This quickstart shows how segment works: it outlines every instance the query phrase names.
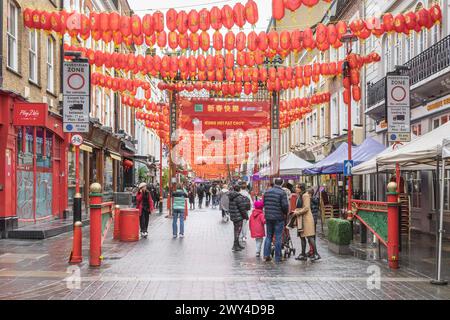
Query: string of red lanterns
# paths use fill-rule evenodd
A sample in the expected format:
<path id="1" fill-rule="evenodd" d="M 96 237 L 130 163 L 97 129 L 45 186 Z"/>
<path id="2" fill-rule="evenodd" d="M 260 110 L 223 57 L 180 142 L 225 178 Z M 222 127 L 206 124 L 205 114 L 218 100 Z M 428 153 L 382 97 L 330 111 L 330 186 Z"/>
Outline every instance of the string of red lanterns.
<path id="1" fill-rule="evenodd" d="M 144 42 L 151 47 L 156 46 L 163 48 L 190 50 L 196 52 L 200 50 L 207 51 L 212 47 L 217 51 L 224 49 L 231 51 L 235 50 L 242 52 L 246 49 L 251 52 L 260 51 L 265 57 L 272 58 L 277 54 L 285 57 L 291 53 L 297 53 L 303 50 L 312 50 L 316 48 L 321 51 L 327 51 L 330 47 L 337 48 L 342 46 L 341 38 L 347 31 L 349 27 L 360 40 L 365 40 L 372 35 L 379 37 L 386 33 L 395 33 L 409 35 L 412 31 L 419 32 L 424 28 L 431 29 L 433 25 L 442 21 L 442 12 L 439 4 L 435 4 L 428 9 L 423 8 L 415 12 L 401 13 L 394 16 L 390 13 L 385 13 L 381 19 L 372 17 L 365 20 L 357 19 L 349 23 L 340 21 L 326 25 L 319 23 L 314 32 L 312 28 L 290 31 L 284 30 L 280 32 L 273 30 L 267 33 L 262 30 L 258 35 L 254 30 L 247 35 L 242 30 L 236 34 L 230 30 L 224 35 L 217 29 L 211 38 L 207 31 L 211 25 L 211 14 L 204 13 L 204 19 L 199 15 L 198 25 L 194 24 L 194 28 L 184 26 L 180 27 L 176 24 L 178 20 L 185 20 L 184 15 L 178 19 L 179 12 L 174 26 L 173 21 L 176 12 L 171 13 L 169 33 L 164 30 L 164 18 L 162 13 L 155 12 L 151 18 L 144 18 L 142 22 L 138 16 L 129 17 L 120 17 L 115 13 L 92 13 L 92 19 L 77 13 L 68 14 L 64 11 L 52 13 L 28 8 L 24 10 L 24 17 L 25 25 L 30 28 L 52 31 L 62 34 L 68 33 L 73 37 L 79 36 L 85 40 L 91 36 L 96 41 L 102 40 L 108 43 L 112 41 L 117 45 L 124 43 L 128 45 L 134 44 L 141 46 Z M 240 13 L 235 15 L 233 10 L 233 16 L 241 25 L 242 12 L 242 5 L 237 9 Z M 230 19 L 228 12 L 226 20 L 220 20 L 223 25 L 229 26 L 228 22 L 224 22 Z M 216 28 L 220 25 L 218 16 L 213 21 Z M 224 10 L 217 9 L 215 15 Z"/>
<path id="2" fill-rule="evenodd" d="M 285 15 L 285 10 L 287 9 L 293 12 L 297 10 L 303 5 L 309 8 L 311 8 L 315 6 L 319 3 L 319 0 L 272 0 L 272 15 L 274 19 L 279 20 L 283 19 Z M 332 0 L 322 0 L 322 1 L 327 3 L 331 3 Z"/>

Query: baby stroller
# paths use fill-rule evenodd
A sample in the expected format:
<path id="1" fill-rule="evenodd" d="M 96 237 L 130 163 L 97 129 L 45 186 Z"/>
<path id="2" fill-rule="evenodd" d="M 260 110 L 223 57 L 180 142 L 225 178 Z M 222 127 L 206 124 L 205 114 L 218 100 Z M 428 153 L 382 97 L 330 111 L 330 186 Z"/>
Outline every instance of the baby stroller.
<path id="1" fill-rule="evenodd" d="M 281 238 L 282 245 L 281 256 L 285 259 L 290 258 L 292 254 L 293 255 L 295 256 L 296 252 L 296 250 L 293 245 L 293 242 L 290 235 L 290 231 L 288 227 L 287 226 L 287 215 L 286 215 L 284 223 L 284 228 L 282 234 L 282 240 Z M 271 256 L 274 257 L 275 253 L 275 235 L 272 240 L 271 252 Z"/>

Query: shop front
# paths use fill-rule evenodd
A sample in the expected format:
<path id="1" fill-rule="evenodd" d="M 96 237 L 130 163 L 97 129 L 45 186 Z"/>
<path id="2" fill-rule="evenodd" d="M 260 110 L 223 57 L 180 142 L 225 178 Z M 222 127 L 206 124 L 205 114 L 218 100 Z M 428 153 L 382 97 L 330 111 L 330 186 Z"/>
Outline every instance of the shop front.
<path id="1" fill-rule="evenodd" d="M 4 174 L 0 174 L 0 230 L 2 237 L 6 237 L 7 231 L 12 230 L 22 225 L 46 221 L 56 218 L 64 218 L 67 207 L 67 173 L 66 158 L 68 137 L 63 132 L 62 120 L 60 116 L 48 112 L 48 104 L 24 102 L 20 97 L 9 94 L 0 93 L 0 136 L 5 138 L 0 139 L 0 168 Z"/>

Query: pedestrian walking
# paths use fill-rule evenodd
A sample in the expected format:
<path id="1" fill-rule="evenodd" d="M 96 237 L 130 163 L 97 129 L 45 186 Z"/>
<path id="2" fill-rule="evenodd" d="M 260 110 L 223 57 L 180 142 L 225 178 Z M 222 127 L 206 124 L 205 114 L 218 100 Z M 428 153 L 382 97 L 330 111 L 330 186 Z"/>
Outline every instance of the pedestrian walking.
<path id="1" fill-rule="evenodd" d="M 234 252 L 242 250 L 246 248 L 242 246 L 239 241 L 239 237 L 242 229 L 243 220 L 248 219 L 247 214 L 245 203 L 245 197 L 240 194 L 240 188 L 237 184 L 228 194 L 229 202 L 229 208 L 230 218 L 234 225 L 234 241 L 232 249 Z"/>
<path id="2" fill-rule="evenodd" d="M 274 235 L 275 237 L 275 262 L 281 262 L 281 252 L 282 246 L 281 239 L 285 221 L 285 217 L 288 213 L 289 206 L 286 194 L 282 187 L 284 181 L 280 178 L 276 178 L 274 182 L 274 187 L 266 191 L 263 198 L 267 232 L 267 236 L 264 243 L 264 258 L 266 261 L 270 261 L 271 246 Z"/>
<path id="3" fill-rule="evenodd" d="M 206 185 L 205 183 L 205 198 L 206 196 L 205 202 L 206 202 L 205 204 L 206 208 L 207 206 L 208 208 L 211 201 L 211 184 L 207 183 Z"/>
<path id="4" fill-rule="evenodd" d="M 229 190 L 226 184 L 225 183 L 219 193 L 219 210 L 220 208 L 222 214 L 222 218 L 224 222 L 228 222 L 229 220 L 229 212 L 228 214 L 229 208 L 229 198 L 228 196 Z"/>
<path id="5" fill-rule="evenodd" d="M 140 231 L 141 237 L 146 238 L 148 237 L 148 232 L 149 216 L 154 209 L 154 205 L 151 194 L 147 189 L 147 184 L 143 182 L 138 187 L 139 190 L 136 196 L 136 206 L 139 210 L 140 218 Z"/>
<path id="6" fill-rule="evenodd" d="M 204 185 L 203 184 L 199 184 L 201 185 L 197 188 L 197 192 L 199 208 L 200 210 L 202 207 L 203 200 L 205 193 Z"/>
<path id="7" fill-rule="evenodd" d="M 188 194 L 190 206 L 190 210 L 195 210 L 195 186 L 192 184 L 189 188 Z"/>
<path id="8" fill-rule="evenodd" d="M 254 208 L 251 215 L 249 222 L 251 236 L 256 242 L 256 257 L 260 258 L 264 238 L 266 234 L 265 233 L 265 226 L 266 222 L 265 217 L 263 211 L 264 203 L 261 201 L 256 201 L 254 204 Z"/>
<path id="9" fill-rule="evenodd" d="M 173 231 L 173 238 L 177 238 L 178 234 L 178 228 L 177 224 L 179 218 L 180 222 L 180 232 L 179 234 L 180 238 L 184 238 L 184 222 L 185 210 L 186 200 L 188 196 L 186 192 L 179 183 L 176 186 L 176 190 L 172 192 L 172 197 L 171 195 L 172 200 L 173 216 L 173 225 L 172 223 Z"/>
<path id="10" fill-rule="evenodd" d="M 311 198 L 310 193 L 306 192 L 306 188 L 304 184 L 299 184 L 296 188 L 296 193 L 298 194 L 298 198 L 296 208 L 294 211 L 294 214 L 297 218 L 297 222 L 298 234 L 301 240 L 302 250 L 300 254 L 295 260 L 305 261 L 309 258 L 306 254 L 306 242 L 308 241 L 311 250 L 313 254 L 310 258 L 311 261 L 319 260 L 321 258 L 317 251 L 315 240 L 315 231 L 314 220 L 313 215 L 311 209 Z"/>
<path id="11" fill-rule="evenodd" d="M 252 209 L 252 205 L 253 201 L 249 192 L 248 191 L 248 187 L 246 183 L 247 182 L 241 182 L 240 186 L 241 188 L 241 192 L 240 190 L 241 195 L 242 195 L 248 199 L 247 206 L 247 216 L 249 216 L 250 212 Z M 242 230 L 240 235 L 240 239 L 241 241 L 245 241 L 247 240 L 248 226 L 248 219 L 244 219 L 243 221 L 243 225 Z"/>
<path id="12" fill-rule="evenodd" d="M 220 191 L 219 187 L 215 184 L 214 183 L 211 189 L 212 204 L 212 208 L 215 209 L 218 205 L 218 194 Z"/>

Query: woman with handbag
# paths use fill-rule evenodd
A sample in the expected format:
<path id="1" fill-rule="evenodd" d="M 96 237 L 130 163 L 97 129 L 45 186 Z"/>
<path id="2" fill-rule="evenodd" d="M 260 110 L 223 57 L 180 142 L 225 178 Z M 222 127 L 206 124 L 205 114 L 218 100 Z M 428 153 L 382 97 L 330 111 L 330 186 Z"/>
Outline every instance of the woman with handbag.
<path id="1" fill-rule="evenodd" d="M 308 257 L 306 254 L 306 241 L 308 241 L 309 245 L 312 250 L 313 254 L 310 258 L 311 261 L 319 260 L 320 256 L 318 255 L 314 237 L 315 233 L 314 218 L 311 209 L 311 198 L 310 193 L 306 192 L 306 188 L 304 184 L 299 184 L 296 188 L 296 192 L 298 195 L 297 205 L 295 211 L 294 209 L 294 214 L 297 218 L 297 226 L 298 234 L 301 239 L 302 252 L 295 260 L 306 261 Z"/>

